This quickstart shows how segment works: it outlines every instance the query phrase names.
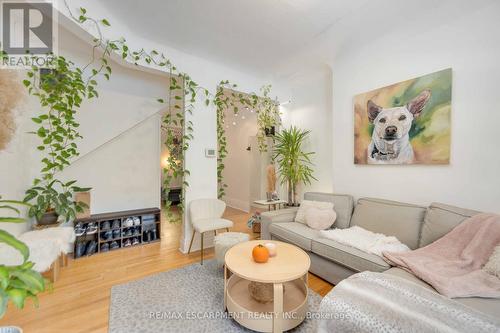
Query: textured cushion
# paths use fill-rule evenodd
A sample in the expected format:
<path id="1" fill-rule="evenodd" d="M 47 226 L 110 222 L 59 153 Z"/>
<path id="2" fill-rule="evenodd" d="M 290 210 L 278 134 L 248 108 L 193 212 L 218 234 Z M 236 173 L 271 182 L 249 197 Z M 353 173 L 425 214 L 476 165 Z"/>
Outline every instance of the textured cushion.
<path id="1" fill-rule="evenodd" d="M 299 208 L 295 217 L 295 222 L 303 223 L 306 224 L 306 215 L 307 211 L 311 208 L 314 208 L 324 210 L 333 210 L 334 205 L 330 202 L 319 201 L 303 200 Z"/>
<path id="2" fill-rule="evenodd" d="M 361 251 L 353 247 L 347 246 L 330 239 L 322 238 L 315 238 L 312 242 L 312 252 L 354 270 L 359 272 L 367 270 L 369 271 L 380 272 L 384 271 L 390 268 L 390 267 L 381 257 Z"/>
<path id="3" fill-rule="evenodd" d="M 279 239 L 298 246 L 305 250 L 310 251 L 312 239 L 318 236 L 318 231 L 311 228 L 304 224 L 296 222 L 286 222 L 282 223 L 274 223 L 270 225 L 269 230 L 271 235 L 273 239 Z"/>
<path id="4" fill-rule="evenodd" d="M 334 209 L 337 215 L 337 218 L 335 223 L 335 227 L 343 229 L 349 227 L 354 206 L 354 201 L 353 197 L 349 195 L 339 194 L 324 193 L 314 192 L 306 192 L 304 195 L 304 199 L 307 200 L 321 201 L 330 202 L 334 204 Z"/>
<path id="5" fill-rule="evenodd" d="M 314 207 L 310 207 L 306 212 L 305 220 L 306 218 L 306 224 L 311 228 L 318 230 L 324 230 L 329 228 L 335 223 L 336 215 L 335 210 L 325 209 L 319 209 Z"/>
<path id="6" fill-rule="evenodd" d="M 465 298 L 455 298 L 454 300 L 476 310 L 491 316 L 498 318 L 498 314 L 500 313 L 500 299 L 487 298 L 473 297 L 467 297 Z M 435 291 L 432 287 L 412 274 L 402 269 L 398 268 L 392 268 L 384 272 L 384 274 L 388 274 L 395 275 L 420 285 L 428 289 Z"/>
<path id="7" fill-rule="evenodd" d="M 432 203 L 427 210 L 422 228 L 419 247 L 425 246 L 440 238 L 452 230 L 456 226 L 471 216 L 481 213 L 480 212 L 438 203 Z"/>
<path id="8" fill-rule="evenodd" d="M 360 198 L 355 208 L 351 222 L 352 226 L 356 225 L 368 230 L 390 236 L 394 236 L 400 241 L 412 249 L 418 248 L 420 230 L 425 214 L 426 208 L 416 205 L 387 200 L 368 198 Z"/>
<path id="9" fill-rule="evenodd" d="M 496 246 L 492 254 L 483 268 L 485 271 L 500 278 L 500 245 Z"/>
<path id="10" fill-rule="evenodd" d="M 249 235 L 245 233 L 235 232 L 225 232 L 217 235 L 214 239 L 214 249 L 217 262 L 219 266 L 223 265 L 225 261 L 225 255 L 228 250 L 235 245 L 239 243 L 244 242 L 249 240 Z"/>
<path id="11" fill-rule="evenodd" d="M 202 233 L 207 231 L 211 231 L 220 229 L 229 228 L 233 227 L 233 222 L 229 220 L 220 218 L 211 218 L 209 219 L 200 219 L 193 221 L 192 222 L 194 228 L 197 232 Z"/>

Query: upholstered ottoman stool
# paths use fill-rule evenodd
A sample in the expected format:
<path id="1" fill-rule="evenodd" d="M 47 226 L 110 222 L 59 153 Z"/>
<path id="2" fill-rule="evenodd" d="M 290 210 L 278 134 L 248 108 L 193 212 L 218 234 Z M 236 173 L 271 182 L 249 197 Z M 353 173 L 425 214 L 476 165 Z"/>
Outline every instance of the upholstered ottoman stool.
<path id="1" fill-rule="evenodd" d="M 233 232 L 226 232 L 217 235 L 214 239 L 215 255 L 218 265 L 223 266 L 224 264 L 224 258 L 227 251 L 233 246 L 237 244 L 242 242 L 249 241 L 249 235 L 245 233 Z"/>

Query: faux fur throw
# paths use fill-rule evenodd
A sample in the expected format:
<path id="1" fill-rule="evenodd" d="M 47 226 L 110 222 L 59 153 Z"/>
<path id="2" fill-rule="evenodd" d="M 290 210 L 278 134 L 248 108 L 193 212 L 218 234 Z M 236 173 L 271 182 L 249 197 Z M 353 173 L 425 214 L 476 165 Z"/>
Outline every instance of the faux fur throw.
<path id="1" fill-rule="evenodd" d="M 410 252 L 398 253 L 384 252 L 384 257 L 392 264 L 408 271 L 432 286 L 440 293 L 451 298 L 456 297 L 475 297 L 500 298 L 500 279 L 493 275 L 489 274 L 481 268 L 485 265 L 495 248 L 500 242 L 500 215 L 492 214 L 478 214 L 464 221 L 443 237 L 424 247 Z"/>
<path id="2" fill-rule="evenodd" d="M 403 252 L 411 250 L 406 245 L 402 243 L 395 237 L 372 232 L 358 226 L 354 226 L 346 229 L 339 229 L 321 230 L 320 232 L 321 236 L 358 249 L 364 252 L 370 253 L 382 257 L 382 251 Z"/>
<path id="3" fill-rule="evenodd" d="M 473 333 L 500 332 L 500 318 L 496 318 L 477 311 L 453 300 L 448 299 L 431 290 L 399 277 L 386 274 L 370 272 L 364 272 L 353 275 L 342 281 L 329 293 L 322 299 L 319 311 L 320 318 L 317 333 L 342 332 L 370 333 L 375 332 L 456 332 Z"/>

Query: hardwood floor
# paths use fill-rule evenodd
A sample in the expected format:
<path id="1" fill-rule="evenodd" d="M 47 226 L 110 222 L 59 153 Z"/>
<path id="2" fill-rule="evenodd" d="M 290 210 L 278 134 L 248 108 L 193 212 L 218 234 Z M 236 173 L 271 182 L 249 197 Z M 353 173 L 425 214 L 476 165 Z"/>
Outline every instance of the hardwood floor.
<path id="1" fill-rule="evenodd" d="M 171 224 L 162 216 L 162 242 L 105 253 L 76 260 L 70 259 L 67 267 L 62 268 L 59 280 L 53 285 L 53 290 L 43 293 L 39 298 L 39 308 L 34 308 L 32 302 L 28 300 L 24 310 L 18 310 L 10 305 L 5 317 L 0 320 L 0 326 L 7 325 L 14 325 L 23 328 L 25 333 L 70 333 L 107 332 L 111 286 L 142 278 L 146 276 L 199 262 L 200 256 L 199 251 L 186 255 L 178 251 L 181 231 L 180 225 Z M 236 226 L 231 230 L 249 233 L 253 239 L 259 235 L 254 233 L 245 225 L 249 215 L 239 210 L 228 208 L 224 216 L 233 221 Z M 332 285 L 309 273 L 309 287 L 323 296 L 332 289 Z M 204 251 L 207 259 L 213 257 L 213 249 L 209 249 Z"/>

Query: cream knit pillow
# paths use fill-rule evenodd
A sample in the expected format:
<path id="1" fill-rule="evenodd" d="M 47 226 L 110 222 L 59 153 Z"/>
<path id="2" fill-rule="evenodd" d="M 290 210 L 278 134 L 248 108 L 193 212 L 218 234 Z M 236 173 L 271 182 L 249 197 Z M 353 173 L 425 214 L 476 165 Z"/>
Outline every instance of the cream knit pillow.
<path id="1" fill-rule="evenodd" d="M 314 207 L 320 209 L 326 209 L 333 210 L 334 205 L 330 202 L 316 201 L 307 200 L 303 200 L 296 214 L 295 218 L 295 222 L 303 223 L 306 224 L 306 220 L 305 215 L 308 209 L 312 207 Z"/>
<path id="2" fill-rule="evenodd" d="M 496 246 L 492 254 L 489 258 L 488 262 L 484 265 L 483 270 L 490 274 L 494 275 L 500 278 L 500 245 Z"/>
<path id="3" fill-rule="evenodd" d="M 335 222 L 337 216 L 336 212 L 332 209 L 321 209 L 314 207 L 310 207 L 306 212 L 305 218 L 308 226 L 313 229 L 318 230 L 325 230 L 330 228 Z"/>

